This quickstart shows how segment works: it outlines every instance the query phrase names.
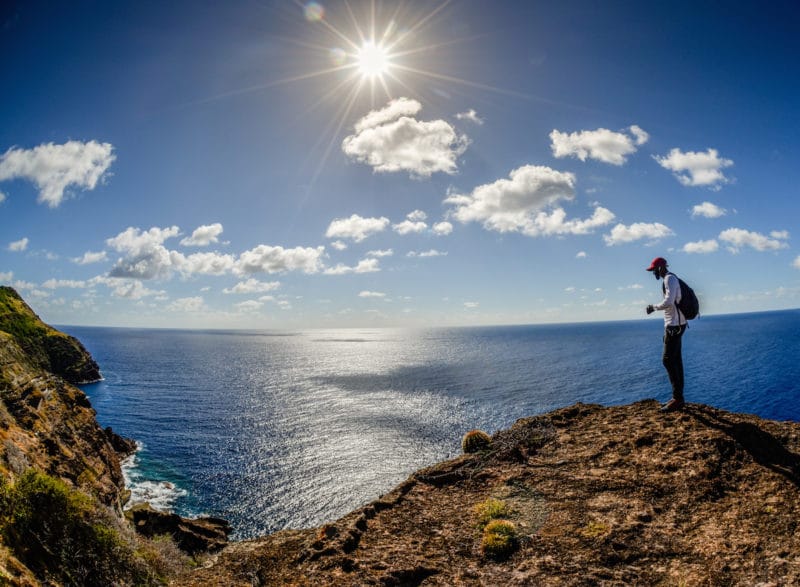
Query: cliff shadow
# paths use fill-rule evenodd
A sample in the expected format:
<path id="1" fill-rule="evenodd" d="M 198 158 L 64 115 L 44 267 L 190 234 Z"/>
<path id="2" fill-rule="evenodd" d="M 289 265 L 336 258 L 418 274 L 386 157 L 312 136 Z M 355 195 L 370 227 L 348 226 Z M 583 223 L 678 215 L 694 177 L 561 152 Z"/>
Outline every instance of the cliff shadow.
<path id="1" fill-rule="evenodd" d="M 693 409 L 684 412 L 707 426 L 720 430 L 737 442 L 750 454 L 757 463 L 784 476 L 800 488 L 800 456 L 788 450 L 784 444 L 772 435 L 756 425 L 748 422 L 735 422 L 721 415 L 715 410 L 706 406 L 692 406 Z"/>

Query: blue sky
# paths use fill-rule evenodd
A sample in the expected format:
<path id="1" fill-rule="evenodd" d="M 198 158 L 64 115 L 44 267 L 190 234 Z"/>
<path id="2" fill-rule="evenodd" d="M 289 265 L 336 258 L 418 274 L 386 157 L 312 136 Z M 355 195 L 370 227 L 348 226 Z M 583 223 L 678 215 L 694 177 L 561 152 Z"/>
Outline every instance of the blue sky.
<path id="1" fill-rule="evenodd" d="M 304 4 L 283 0 L 80 2 L 4 2 L 0 11 L 0 265 L 0 282 L 15 286 L 46 321 L 59 324 L 225 328 L 469 325 L 636 319 L 660 296 L 660 287 L 643 268 L 660 255 L 699 293 L 706 314 L 800 307 L 799 108 L 800 11 L 794 2 L 736 3 L 687 2 L 337 1 Z"/>

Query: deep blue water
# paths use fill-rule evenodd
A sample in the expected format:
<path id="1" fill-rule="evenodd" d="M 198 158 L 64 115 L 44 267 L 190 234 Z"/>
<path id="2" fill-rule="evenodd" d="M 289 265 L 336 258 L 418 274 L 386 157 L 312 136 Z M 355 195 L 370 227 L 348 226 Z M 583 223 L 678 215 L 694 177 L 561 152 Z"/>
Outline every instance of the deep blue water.
<path id="1" fill-rule="evenodd" d="M 234 524 L 236 538 L 246 538 L 288 527 L 306 527 L 332 520 L 388 491 L 416 469 L 459 454 L 462 433 L 475 427 L 491 432 L 510 426 L 517 418 L 538 414 L 580 401 L 614 405 L 650 398 L 669 399 L 668 379 L 660 362 L 662 322 L 655 320 L 594 324 L 413 330 L 373 329 L 317 330 L 294 332 L 194 331 L 64 327 L 83 342 L 99 363 L 106 381 L 84 387 L 103 424 L 143 444 L 126 473 L 137 495 L 186 515 L 207 514 L 224 517 Z M 693 321 L 683 340 L 687 400 L 781 420 L 800 420 L 800 310 L 704 318 Z"/>

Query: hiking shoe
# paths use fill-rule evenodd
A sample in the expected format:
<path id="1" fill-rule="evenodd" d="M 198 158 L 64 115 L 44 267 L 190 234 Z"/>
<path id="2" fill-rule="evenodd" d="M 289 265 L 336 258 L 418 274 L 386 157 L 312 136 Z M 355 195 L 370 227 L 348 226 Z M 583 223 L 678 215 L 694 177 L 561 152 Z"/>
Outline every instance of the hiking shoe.
<path id="1" fill-rule="evenodd" d="M 685 405 L 685 401 L 676 399 L 673 398 L 668 402 L 661 407 L 661 412 L 672 412 L 681 410 Z"/>

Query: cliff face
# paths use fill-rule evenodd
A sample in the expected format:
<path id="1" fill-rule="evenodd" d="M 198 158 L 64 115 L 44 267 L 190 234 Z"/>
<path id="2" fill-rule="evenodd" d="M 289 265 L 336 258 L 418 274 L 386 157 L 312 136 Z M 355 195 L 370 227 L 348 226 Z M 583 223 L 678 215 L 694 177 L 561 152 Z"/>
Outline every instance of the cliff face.
<path id="1" fill-rule="evenodd" d="M 45 371 L 58 375 L 67 381 L 74 384 L 98 381 L 101 377 L 98 365 L 78 340 L 43 323 L 13 288 L 0 285 L 0 331 L 8 333 L 23 351 L 30 362 Z"/>
<path id="2" fill-rule="evenodd" d="M 317 529 L 279 532 L 266 538 L 228 545 L 213 565 L 183 577 L 178 585 L 599 585 L 800 585 L 800 424 L 773 422 L 693 404 L 678 414 L 661 414 L 654 400 L 618 407 L 579 405 L 517 422 L 512 428 L 495 435 L 487 452 L 464 456 L 418 472 L 386 496 L 332 523 Z M 487 518 L 504 518 L 512 523 L 511 539 L 505 543 L 502 528 L 489 540 Z"/>

